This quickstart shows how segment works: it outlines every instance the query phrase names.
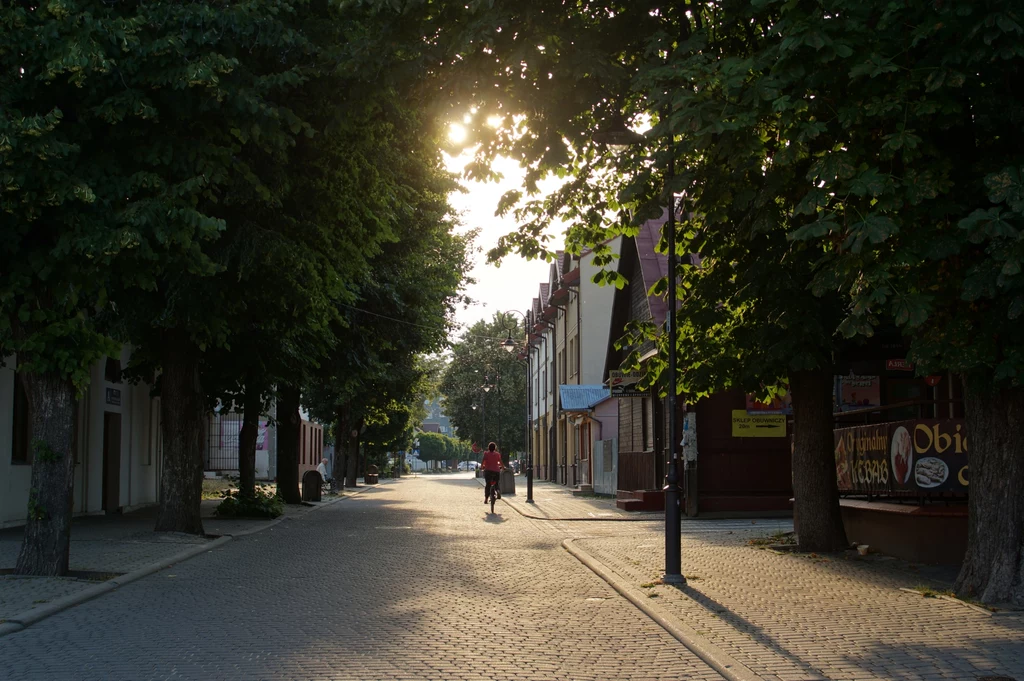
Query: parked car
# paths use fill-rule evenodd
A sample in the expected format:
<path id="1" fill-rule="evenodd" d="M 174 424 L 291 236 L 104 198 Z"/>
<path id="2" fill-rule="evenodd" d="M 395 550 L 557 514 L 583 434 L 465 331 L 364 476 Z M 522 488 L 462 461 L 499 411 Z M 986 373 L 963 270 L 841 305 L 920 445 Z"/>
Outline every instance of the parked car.
<path id="1" fill-rule="evenodd" d="M 464 471 L 472 471 L 476 470 L 479 466 L 478 462 L 472 461 L 464 461 L 459 463 L 459 470 Z"/>

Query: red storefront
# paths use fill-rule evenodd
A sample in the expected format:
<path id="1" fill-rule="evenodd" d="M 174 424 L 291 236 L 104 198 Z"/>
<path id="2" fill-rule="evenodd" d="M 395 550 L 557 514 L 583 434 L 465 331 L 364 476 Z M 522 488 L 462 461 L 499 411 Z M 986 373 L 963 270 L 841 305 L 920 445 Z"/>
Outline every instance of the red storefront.
<path id="1" fill-rule="evenodd" d="M 848 373 L 836 377 L 834 442 L 837 480 L 844 523 L 849 540 L 893 556 L 928 563 L 959 563 L 966 549 L 969 439 L 963 419 L 962 391 L 958 381 L 950 375 L 915 376 L 915 368 L 903 359 L 904 348 L 898 343 L 877 345 L 868 350 L 873 356 L 856 358 L 847 365 Z"/>

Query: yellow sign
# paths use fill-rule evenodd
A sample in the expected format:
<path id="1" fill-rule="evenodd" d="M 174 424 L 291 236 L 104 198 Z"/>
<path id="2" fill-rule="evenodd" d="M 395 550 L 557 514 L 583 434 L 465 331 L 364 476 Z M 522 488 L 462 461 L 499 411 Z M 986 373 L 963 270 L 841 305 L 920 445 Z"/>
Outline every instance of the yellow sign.
<path id="1" fill-rule="evenodd" d="M 732 410 L 732 437 L 786 437 L 786 415 L 760 414 L 748 414 L 746 410 Z"/>

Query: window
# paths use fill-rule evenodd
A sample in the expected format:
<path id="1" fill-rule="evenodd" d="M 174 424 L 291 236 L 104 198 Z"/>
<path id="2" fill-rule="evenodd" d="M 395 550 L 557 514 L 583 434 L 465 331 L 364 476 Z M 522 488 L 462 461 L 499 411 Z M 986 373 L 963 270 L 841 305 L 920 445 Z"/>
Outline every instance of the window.
<path id="1" fill-rule="evenodd" d="M 643 451 L 654 451 L 654 445 L 653 410 L 653 400 L 646 397 L 642 399 L 642 425 Z"/>
<path id="2" fill-rule="evenodd" d="M 15 372 L 14 379 L 13 418 L 12 423 L 12 443 L 11 460 L 12 464 L 32 464 L 31 453 L 29 446 L 29 435 L 30 429 L 28 400 L 21 375 Z"/>
<path id="3" fill-rule="evenodd" d="M 108 357 L 105 364 L 104 375 L 105 381 L 112 383 L 121 383 L 121 365 L 120 360 Z"/>

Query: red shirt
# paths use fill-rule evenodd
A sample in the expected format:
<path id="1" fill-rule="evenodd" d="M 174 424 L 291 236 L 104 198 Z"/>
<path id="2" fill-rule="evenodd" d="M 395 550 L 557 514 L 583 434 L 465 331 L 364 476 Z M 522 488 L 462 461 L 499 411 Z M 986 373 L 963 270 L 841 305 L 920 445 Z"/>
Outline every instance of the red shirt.
<path id="1" fill-rule="evenodd" d="M 501 470 L 501 454 L 497 451 L 491 451 L 489 450 L 484 453 L 482 467 L 486 471 L 496 472 Z"/>

